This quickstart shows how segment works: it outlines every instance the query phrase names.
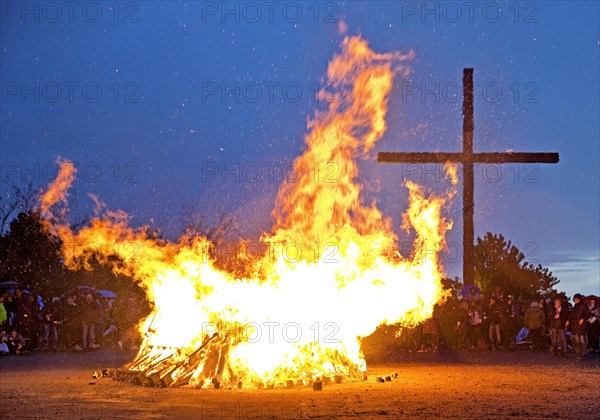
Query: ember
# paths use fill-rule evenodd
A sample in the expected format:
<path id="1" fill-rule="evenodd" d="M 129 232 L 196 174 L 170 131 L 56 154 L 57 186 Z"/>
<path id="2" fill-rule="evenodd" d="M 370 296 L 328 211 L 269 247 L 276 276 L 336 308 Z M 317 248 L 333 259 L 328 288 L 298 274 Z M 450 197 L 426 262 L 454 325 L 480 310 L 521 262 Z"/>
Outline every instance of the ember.
<path id="1" fill-rule="evenodd" d="M 434 305 L 442 299 L 441 270 L 437 255 L 425 251 L 438 248 L 451 224 L 440 215 L 445 199 L 426 195 L 417 184 L 406 182 L 410 197 L 403 228 L 414 230 L 416 238 L 410 259 L 400 255 L 390 221 L 373 205 L 364 204 L 356 159 L 368 153 L 386 130 L 387 101 L 395 75 L 405 76 L 412 54 L 375 54 L 361 37 L 346 37 L 341 50 L 328 65 L 326 86 L 335 86 L 335 98 L 309 122 L 305 151 L 295 162 L 295 168 L 334 167 L 333 178 L 317 179 L 312 171 L 300 171 L 295 182 L 286 182 L 280 189 L 274 211 L 276 225 L 261 239 L 268 249 L 263 257 L 244 268 L 248 275 L 241 279 L 219 267 L 204 251 L 214 246 L 205 238 L 182 238 L 176 243 L 151 238 L 146 228 L 130 228 L 126 213 L 104 210 L 98 199 L 98 214 L 89 225 L 76 232 L 48 215 L 51 229 L 63 239 L 65 263 L 72 267 L 87 266 L 91 255 L 112 266 L 115 272 L 129 275 L 141 283 L 154 307 L 152 314 L 139 325 L 145 339 L 134 361 L 126 369 L 115 373 L 115 377 L 146 385 L 226 388 L 312 386 L 317 389 L 326 383 L 365 379 L 366 364 L 360 348 L 361 338 L 370 335 L 380 324 L 414 325 L 431 316 Z M 43 210 L 62 204 L 71 180 L 72 166 L 64 161 L 59 176 L 44 196 Z M 139 247 L 135 258 L 127 258 L 127 243 Z M 263 333 L 264 326 L 280 328 L 281 335 Z"/>

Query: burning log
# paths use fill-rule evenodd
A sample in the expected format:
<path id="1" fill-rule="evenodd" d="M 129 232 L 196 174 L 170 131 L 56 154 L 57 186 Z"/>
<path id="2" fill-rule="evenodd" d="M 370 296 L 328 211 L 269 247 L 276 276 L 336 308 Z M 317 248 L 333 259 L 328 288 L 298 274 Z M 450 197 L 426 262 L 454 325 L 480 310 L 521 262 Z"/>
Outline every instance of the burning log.
<path id="1" fill-rule="evenodd" d="M 243 378 L 238 377 L 229 362 L 229 353 L 231 347 L 229 335 L 222 336 L 217 333 L 206 337 L 200 346 L 196 350 L 185 357 L 181 357 L 181 351 L 174 351 L 173 348 L 159 347 L 150 350 L 151 354 L 146 355 L 130 364 L 137 369 L 119 369 L 115 371 L 114 379 L 145 386 L 164 387 L 172 387 L 189 386 L 204 387 L 211 386 L 216 389 L 227 388 L 243 389 Z M 336 384 L 341 384 L 344 377 L 353 378 L 357 380 L 366 380 L 364 373 L 357 370 L 349 369 L 342 354 L 337 353 L 329 355 L 336 360 L 330 362 L 330 369 L 335 374 L 319 376 L 316 380 L 310 375 L 298 379 L 298 372 L 290 371 L 282 371 L 277 374 L 280 379 L 275 379 L 255 382 L 258 389 L 272 389 L 276 387 L 287 388 L 311 386 L 316 390 L 321 390 L 323 385 Z M 391 380 L 389 376 L 381 378 L 381 382 Z"/>
<path id="2" fill-rule="evenodd" d="M 127 369 L 116 369 L 115 371 L 115 375 L 114 379 L 117 380 L 124 382 L 133 382 L 134 380 L 140 372 Z"/>
<path id="3" fill-rule="evenodd" d="M 184 361 L 181 365 L 181 372 L 174 375 L 175 379 L 171 386 L 181 386 L 189 384 L 192 381 L 197 384 L 203 379 L 209 378 L 211 379 L 216 376 L 216 369 L 213 369 L 213 365 L 217 365 L 221 357 L 221 353 L 224 349 L 222 342 L 219 338 L 219 334 L 215 333 L 210 337 L 205 338 L 201 346 Z"/>
<path id="4" fill-rule="evenodd" d="M 157 372 L 155 372 L 149 375 L 148 374 L 148 379 L 152 382 L 153 386 L 158 387 L 166 387 L 166 385 L 165 383 Z"/>
<path id="5" fill-rule="evenodd" d="M 166 387 L 194 386 L 201 387 L 211 386 L 216 389 L 243 387 L 243 378 L 239 378 L 229 362 L 231 339 L 229 335 L 222 335 L 215 333 L 210 336 L 206 336 L 200 346 L 187 356 L 182 357 L 181 351 L 170 347 L 154 347 L 148 346 L 148 352 L 130 364 L 129 369 L 118 369 L 114 379 L 145 386 Z M 308 375 L 298 378 L 298 372 L 281 370 L 277 374 L 277 379 L 255 382 L 258 389 L 291 388 L 298 386 L 311 386 L 316 390 L 321 390 L 323 385 L 334 384 L 341 384 L 344 377 L 354 378 L 358 380 L 365 380 L 364 373 L 349 365 L 347 357 L 343 352 L 335 351 L 326 355 L 330 360 L 328 369 L 334 374 L 328 375 L 320 375 L 315 381 L 314 376 Z"/>
<path id="6" fill-rule="evenodd" d="M 227 365 L 230 345 L 228 336 L 220 337 L 217 332 L 211 336 L 207 336 L 197 349 L 182 360 L 177 360 L 178 353 L 171 348 L 166 347 L 149 349 L 148 353 L 130 364 L 128 369 L 117 369 L 114 379 L 146 386 L 169 387 L 182 386 L 192 384 L 203 384 L 205 380 L 210 379 L 214 387 L 218 389 L 225 383 L 237 384 L 238 388 L 242 387 L 242 382 L 237 380 L 231 368 Z"/>

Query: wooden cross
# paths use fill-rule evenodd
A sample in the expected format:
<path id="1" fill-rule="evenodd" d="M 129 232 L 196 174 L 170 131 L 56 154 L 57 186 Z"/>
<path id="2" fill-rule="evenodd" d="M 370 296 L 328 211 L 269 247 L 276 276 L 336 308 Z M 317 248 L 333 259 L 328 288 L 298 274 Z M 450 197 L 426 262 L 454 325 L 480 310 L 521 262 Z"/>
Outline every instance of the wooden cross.
<path id="1" fill-rule="evenodd" d="M 382 152 L 377 155 L 378 162 L 389 163 L 458 163 L 463 165 L 463 244 L 464 248 L 463 265 L 463 281 L 465 285 L 474 283 L 474 260 L 473 256 L 474 234 L 474 224 L 473 220 L 474 214 L 474 163 L 556 163 L 560 160 L 558 153 L 516 153 L 512 152 L 498 153 L 473 153 L 473 146 L 474 124 L 473 119 L 473 68 L 465 68 L 463 72 L 463 151 L 454 153 L 432 152 L 410 152 L 406 153 L 398 152 Z"/>

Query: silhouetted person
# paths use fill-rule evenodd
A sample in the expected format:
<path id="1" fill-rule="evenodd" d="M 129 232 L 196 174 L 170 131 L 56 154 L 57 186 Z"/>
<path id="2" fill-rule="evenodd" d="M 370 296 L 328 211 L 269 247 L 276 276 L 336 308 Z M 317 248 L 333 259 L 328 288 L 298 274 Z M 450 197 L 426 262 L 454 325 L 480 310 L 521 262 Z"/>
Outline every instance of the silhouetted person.
<path id="1" fill-rule="evenodd" d="M 100 304 L 96 301 L 91 293 L 88 293 L 82 307 L 82 345 L 83 349 L 94 349 L 100 347 L 95 343 L 96 327 L 101 319 L 101 309 Z"/>
<path id="2" fill-rule="evenodd" d="M 470 324 L 470 320 L 468 306 L 468 302 L 464 300 L 461 301 L 457 310 L 457 322 L 455 328 L 458 332 L 458 341 L 459 347 L 463 348 L 467 348 L 468 339 Z"/>
<path id="3" fill-rule="evenodd" d="M 79 306 L 76 304 L 75 299 L 70 295 L 62 306 L 61 311 L 61 326 L 59 336 L 60 348 L 64 350 L 72 349 L 78 337 L 78 334 L 81 328 L 81 315 Z M 82 348 L 77 344 L 78 349 Z"/>
<path id="4" fill-rule="evenodd" d="M 575 304 L 570 317 L 569 321 L 567 321 L 567 326 L 570 325 L 572 333 L 574 334 L 575 343 L 579 350 L 580 355 L 579 357 L 583 358 L 587 357 L 587 348 L 588 344 L 587 333 L 587 321 L 591 314 L 587 306 L 584 302 L 581 294 L 578 293 L 574 295 L 573 300 Z"/>
<path id="5" fill-rule="evenodd" d="M 596 352 L 596 353 L 600 352 L 600 308 L 594 298 L 586 299 L 589 311 L 590 309 L 591 316 L 588 320 L 588 332 L 589 346 L 590 350 Z"/>
<path id="6" fill-rule="evenodd" d="M 534 351 L 541 351 L 543 347 L 543 336 L 542 336 L 546 318 L 545 313 L 540 306 L 538 302 L 532 302 L 530 306 L 525 313 L 524 322 L 529 331 L 531 339 L 533 343 Z"/>
<path id="7" fill-rule="evenodd" d="M 469 307 L 470 329 L 472 344 L 472 349 L 481 348 L 485 349 L 485 343 L 483 337 L 483 330 L 482 326 L 483 320 L 483 311 L 481 305 L 477 302 L 470 302 Z"/>
<path id="8" fill-rule="evenodd" d="M 508 296 L 506 302 L 502 307 L 501 316 L 501 326 L 503 342 L 504 347 L 508 348 L 515 339 L 520 326 L 520 306 L 515 302 L 511 296 Z"/>
<path id="9" fill-rule="evenodd" d="M 59 308 L 58 306 L 60 301 L 58 298 L 54 298 L 51 302 L 47 303 L 42 310 L 42 322 L 43 326 L 42 347 L 43 350 L 55 351 L 58 347 L 58 326 L 60 319 Z"/>
<path id="10" fill-rule="evenodd" d="M 133 349 L 137 348 L 136 342 L 139 336 L 139 333 L 137 327 L 137 323 L 139 320 L 139 312 L 140 308 L 139 301 L 133 297 L 129 297 L 119 302 L 118 308 L 120 316 L 119 317 L 120 322 L 119 329 L 119 339 L 117 344 L 121 348 L 128 348 Z"/>
<path id="11" fill-rule="evenodd" d="M 569 317 L 567 307 L 562 305 L 562 302 L 560 298 L 556 298 L 551 312 L 550 313 L 550 328 L 552 344 L 551 348 L 551 352 L 556 355 L 566 355 L 567 351 L 565 336 L 565 330 Z"/>
<path id="12" fill-rule="evenodd" d="M 500 321 L 501 323 L 500 307 L 497 299 L 494 295 L 489 299 L 489 303 L 486 312 L 486 316 L 488 323 L 488 333 L 490 344 L 493 351 L 500 348 L 502 343 L 501 338 L 501 328 Z"/>

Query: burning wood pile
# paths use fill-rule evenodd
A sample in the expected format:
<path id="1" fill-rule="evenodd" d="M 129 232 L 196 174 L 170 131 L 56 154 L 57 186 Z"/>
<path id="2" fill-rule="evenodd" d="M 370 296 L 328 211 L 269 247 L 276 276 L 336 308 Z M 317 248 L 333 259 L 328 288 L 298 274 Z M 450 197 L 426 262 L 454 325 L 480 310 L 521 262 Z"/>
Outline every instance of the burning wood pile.
<path id="1" fill-rule="evenodd" d="M 144 349 L 143 356 L 138 358 L 124 369 L 118 370 L 116 374 L 116 379 L 134 383 L 141 385 L 164 387 L 189 385 L 190 382 L 203 384 L 207 381 L 213 384 L 218 389 L 222 381 L 226 380 L 228 384 L 235 380 L 227 366 L 227 359 L 229 347 L 226 337 L 220 337 L 217 333 L 209 337 L 207 337 L 199 347 L 189 355 L 182 358 L 178 355 L 179 349 L 165 347 Z"/>
<path id="2" fill-rule="evenodd" d="M 250 385 L 258 389 L 288 388 L 312 386 L 316 390 L 321 390 L 323 385 L 342 382 L 343 378 L 354 380 L 366 380 L 367 376 L 357 369 L 348 369 L 348 361 L 339 356 L 337 361 L 329 361 L 334 367 L 338 364 L 337 373 L 330 375 L 313 377 L 308 375 L 303 378 L 279 376 L 278 379 L 268 379 L 256 381 L 251 384 L 245 384 L 242 377 L 237 375 L 234 369 L 229 363 L 228 358 L 231 342 L 227 336 L 223 337 L 216 333 L 206 339 L 194 352 L 181 358 L 178 349 L 162 347 L 155 349 L 146 349 L 139 353 L 144 355 L 122 369 L 104 369 L 100 376 L 107 376 L 117 380 L 145 386 L 168 387 L 193 386 L 199 388 L 246 388 Z"/>

